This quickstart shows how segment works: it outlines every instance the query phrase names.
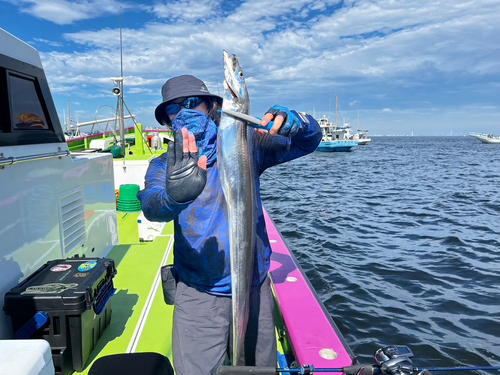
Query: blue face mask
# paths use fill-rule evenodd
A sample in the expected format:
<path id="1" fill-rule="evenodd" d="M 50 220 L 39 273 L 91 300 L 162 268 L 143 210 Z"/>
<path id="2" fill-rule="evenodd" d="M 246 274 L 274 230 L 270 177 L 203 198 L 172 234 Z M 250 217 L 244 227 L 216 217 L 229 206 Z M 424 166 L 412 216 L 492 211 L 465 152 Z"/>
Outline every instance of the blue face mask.
<path id="1" fill-rule="evenodd" d="M 172 121 L 172 126 L 174 131 L 179 131 L 184 127 L 195 136 L 196 144 L 198 148 L 200 156 L 207 155 L 207 165 L 211 165 L 215 162 L 217 154 L 216 144 L 217 138 L 217 127 L 213 120 L 205 113 L 196 110 L 182 109 Z"/>

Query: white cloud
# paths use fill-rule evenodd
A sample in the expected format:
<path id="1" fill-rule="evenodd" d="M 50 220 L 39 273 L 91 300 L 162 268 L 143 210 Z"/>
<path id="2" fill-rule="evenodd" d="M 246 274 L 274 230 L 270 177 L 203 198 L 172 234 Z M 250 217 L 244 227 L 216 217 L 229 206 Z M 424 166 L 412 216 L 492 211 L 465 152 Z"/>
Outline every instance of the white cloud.
<path id="1" fill-rule="evenodd" d="M 221 1 L 215 0 L 179 0 L 175 1 L 170 1 L 164 4 L 160 2 L 153 7 L 153 12 L 160 18 L 164 18 L 182 20 L 193 22 L 207 20 L 216 15 L 221 10 Z"/>
<path id="2" fill-rule="evenodd" d="M 40 38 L 34 38 L 33 40 L 38 43 L 42 43 L 53 47 L 62 47 L 63 45 L 63 43 L 52 41 Z"/>
<path id="3" fill-rule="evenodd" d="M 304 0 L 290 0 L 277 3 L 271 0 L 254 1 L 242 4 L 223 18 L 216 12 L 220 1 L 208 0 L 192 3 L 187 0 L 155 5 L 154 10 L 160 16 L 179 18 L 184 20 L 167 24 L 151 23 L 138 30 L 124 29 L 123 36 L 127 69 L 132 72 L 147 70 L 153 71 L 166 67 L 174 73 L 195 67 L 206 69 L 219 63 L 221 49 L 226 48 L 246 61 L 247 76 L 267 78 L 271 72 L 274 79 L 295 79 L 304 75 L 322 78 L 344 76 L 389 76 L 416 71 L 427 65 L 443 71 L 451 71 L 465 69 L 473 73 L 494 73 L 500 71 L 500 63 L 493 59 L 484 59 L 493 50 L 498 50 L 495 37 L 500 31 L 496 20 L 500 10 L 493 2 L 485 2 L 483 7 L 451 1 L 447 4 L 421 1 L 408 1 L 396 7 L 393 1 L 357 1 L 353 7 L 344 7 L 339 11 L 309 19 L 297 13 L 302 10 L 310 11 L 337 3 L 337 1 L 316 3 Z M 119 33 L 117 29 L 106 29 L 65 34 L 67 40 L 90 48 L 88 52 L 78 52 L 71 57 L 77 61 L 65 64 L 77 69 L 80 62 L 86 68 L 99 61 L 104 70 L 110 69 L 119 59 Z M 115 1 L 71 3 L 59 0 L 53 6 L 89 7 L 107 9 Z M 282 18 L 289 18 L 296 23 L 294 27 L 283 27 Z M 273 16 L 263 16 L 262 9 L 269 9 L 272 4 Z M 198 23 L 199 11 L 205 15 L 202 23 Z M 482 36 L 481 43 L 477 43 L 478 34 Z"/>
<path id="4" fill-rule="evenodd" d="M 378 105 L 377 112 L 397 111 L 406 105 L 429 106 L 425 99 L 437 109 L 445 97 L 458 96 L 467 89 L 484 96 L 498 89 L 500 70 L 500 48 L 497 41 L 500 30 L 500 3 L 494 0 L 458 1 L 408 0 L 404 2 L 389 0 L 315 0 L 255 0 L 237 3 L 220 0 L 178 0 L 138 6 L 156 17 L 141 25 L 125 23 L 123 33 L 123 54 L 126 91 L 132 96 L 159 96 L 160 87 L 167 78 L 180 74 L 193 73 L 206 81 L 210 89 L 217 91 L 222 80 L 221 51 L 225 49 L 239 57 L 246 74 L 254 108 L 280 99 L 307 108 L 328 107 L 329 98 L 339 92 L 348 97 L 350 105 Z M 76 92 L 88 85 L 86 96 L 105 97 L 113 86 L 109 78 L 120 75 L 119 29 L 106 27 L 63 34 L 66 46 L 74 46 L 75 53 L 67 49 L 44 53 L 42 57 L 51 85 L 58 92 Z M 51 1 L 20 0 L 19 5 L 23 11 L 59 24 L 118 13 L 120 4 L 114 0 L 90 1 Z M 411 99 L 412 93 L 433 86 L 429 95 Z M 36 42 L 49 44 L 48 40 L 40 38 Z"/>
<path id="5" fill-rule="evenodd" d="M 52 94 L 67 94 L 71 92 L 75 92 L 79 90 L 79 86 L 75 85 L 62 85 L 54 84 L 51 79 L 50 82 L 50 86 Z"/>
<path id="6" fill-rule="evenodd" d="M 121 5 L 124 10 L 133 6 L 114 0 L 81 0 L 77 1 L 61 0 L 10 0 L 8 1 L 19 6 L 21 11 L 35 17 L 49 21 L 61 25 L 67 25 L 78 21 L 100 17 L 104 15 L 115 14 L 119 14 Z M 141 7 L 138 4 L 134 6 Z"/>

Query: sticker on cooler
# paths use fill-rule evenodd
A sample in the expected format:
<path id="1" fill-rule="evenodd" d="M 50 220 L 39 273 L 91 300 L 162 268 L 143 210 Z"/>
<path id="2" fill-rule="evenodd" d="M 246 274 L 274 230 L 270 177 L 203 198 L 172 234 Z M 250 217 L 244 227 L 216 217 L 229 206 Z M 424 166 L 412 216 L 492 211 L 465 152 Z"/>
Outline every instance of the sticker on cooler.
<path id="1" fill-rule="evenodd" d="M 67 284 L 59 283 L 50 283 L 46 284 L 37 286 L 31 286 L 27 287 L 25 291 L 22 292 L 21 295 L 30 294 L 59 294 L 64 292 L 70 289 L 75 289 L 78 287 L 78 283 L 71 283 Z"/>
<path id="2" fill-rule="evenodd" d="M 79 272 L 79 273 L 74 274 L 73 277 L 76 278 L 83 278 L 88 276 L 90 274 L 86 273 Z"/>
<path id="3" fill-rule="evenodd" d="M 53 272 L 63 272 L 69 270 L 72 266 L 68 264 L 58 264 L 60 265 L 53 266 L 50 270 Z"/>
<path id="4" fill-rule="evenodd" d="M 82 272 L 86 272 L 92 269 L 97 265 L 97 261 L 90 261 L 82 264 L 78 267 L 78 271 Z"/>

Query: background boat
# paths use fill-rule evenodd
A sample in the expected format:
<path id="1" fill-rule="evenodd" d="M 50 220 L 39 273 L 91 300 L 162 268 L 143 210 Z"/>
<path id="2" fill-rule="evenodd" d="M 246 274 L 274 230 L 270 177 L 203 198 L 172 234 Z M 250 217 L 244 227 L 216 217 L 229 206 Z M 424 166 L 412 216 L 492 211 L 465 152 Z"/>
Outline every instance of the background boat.
<path id="1" fill-rule="evenodd" d="M 500 136 L 496 136 L 491 134 L 480 134 L 472 133 L 469 135 L 478 139 L 483 143 L 492 144 L 500 144 Z"/>
<path id="2" fill-rule="evenodd" d="M 353 147 L 358 147 L 358 141 L 349 138 L 350 133 L 349 129 L 344 127 L 338 128 L 335 124 L 331 124 L 326 116 L 324 116 L 317 122 L 320 126 L 322 133 L 322 137 L 321 141 L 316 150 L 316 151 L 327 152 L 347 152 L 351 151 Z"/>
<path id="3" fill-rule="evenodd" d="M 368 137 L 368 131 L 366 130 L 359 130 L 354 134 L 352 139 L 358 141 L 358 145 L 365 145 L 371 142 L 371 138 Z"/>
<path id="4" fill-rule="evenodd" d="M 357 112 L 357 125 L 356 132 L 352 137 L 353 140 L 357 140 L 359 145 L 365 145 L 371 142 L 371 138 L 368 137 L 368 130 L 359 130 L 359 109 Z"/>
<path id="5" fill-rule="evenodd" d="M 338 126 L 338 97 L 336 97 L 336 119 L 335 124 L 330 123 L 328 117 L 324 116 L 318 121 L 322 134 L 322 139 L 316 151 L 325 152 L 348 152 L 352 150 L 352 148 L 358 146 L 358 141 L 351 139 L 350 126 L 348 125 Z"/>

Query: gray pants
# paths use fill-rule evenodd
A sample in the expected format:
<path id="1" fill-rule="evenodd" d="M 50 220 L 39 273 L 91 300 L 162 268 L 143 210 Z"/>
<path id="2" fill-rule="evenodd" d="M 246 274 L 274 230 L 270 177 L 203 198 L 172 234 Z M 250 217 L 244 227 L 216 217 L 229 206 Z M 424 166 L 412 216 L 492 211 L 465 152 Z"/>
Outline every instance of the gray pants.
<path id="1" fill-rule="evenodd" d="M 173 329 L 173 355 L 174 365 L 177 375 L 194 375 L 215 374 L 219 366 L 224 363 L 227 354 L 232 355 L 230 342 L 232 326 L 232 315 L 231 298 L 216 296 L 201 292 L 179 281 L 176 290 Z M 245 345 L 245 364 L 249 365 L 277 367 L 277 350 L 274 317 L 274 302 L 269 277 L 260 287 L 252 288 L 250 296 L 250 314 Z"/>

